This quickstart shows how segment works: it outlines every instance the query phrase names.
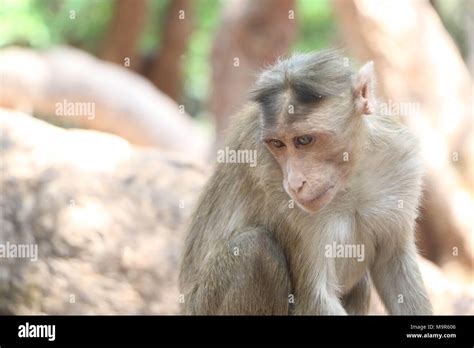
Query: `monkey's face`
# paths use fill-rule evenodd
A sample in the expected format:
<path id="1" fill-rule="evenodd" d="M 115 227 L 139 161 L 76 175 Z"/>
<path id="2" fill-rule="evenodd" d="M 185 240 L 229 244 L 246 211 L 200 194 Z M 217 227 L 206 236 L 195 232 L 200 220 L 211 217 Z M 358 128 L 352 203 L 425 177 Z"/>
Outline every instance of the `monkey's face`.
<path id="1" fill-rule="evenodd" d="M 265 134 L 263 140 L 266 146 L 280 165 L 283 175 L 283 186 L 288 195 L 303 209 L 312 213 L 316 212 L 329 203 L 344 184 L 349 171 L 348 161 L 343 158 L 347 148 L 347 144 L 342 144 L 337 135 L 329 132 L 317 132 L 301 133 L 301 131 L 285 129 L 284 132 L 273 132 Z"/>
<path id="2" fill-rule="evenodd" d="M 282 172 L 284 188 L 290 197 L 303 209 L 309 212 L 316 212 L 329 203 L 345 185 L 356 159 L 359 155 L 358 148 L 362 142 L 363 114 L 369 114 L 373 112 L 370 83 L 373 70 L 370 64 L 354 77 L 341 59 L 333 58 L 323 59 L 316 64 L 304 62 L 311 61 L 311 56 L 303 55 L 298 60 L 288 63 L 282 62 L 261 75 L 253 93 L 254 99 L 261 107 L 260 132 L 261 139 L 280 165 Z"/>

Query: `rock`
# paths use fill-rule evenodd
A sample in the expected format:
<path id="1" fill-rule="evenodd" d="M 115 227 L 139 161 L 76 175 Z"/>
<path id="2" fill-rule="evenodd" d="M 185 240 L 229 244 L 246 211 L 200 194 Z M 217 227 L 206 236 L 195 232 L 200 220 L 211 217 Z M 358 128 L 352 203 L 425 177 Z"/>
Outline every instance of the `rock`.
<path id="1" fill-rule="evenodd" d="M 206 178 L 203 168 L 175 153 L 166 153 L 155 149 L 134 147 L 119 137 L 94 131 L 76 130 L 63 130 L 24 114 L 2 110 L 0 114 L 2 137 L 1 218 L 0 245 L 32 245 L 38 248 L 37 261 L 25 258 L 0 258 L 0 314 L 163 314 L 178 313 L 177 279 L 184 224 Z"/>

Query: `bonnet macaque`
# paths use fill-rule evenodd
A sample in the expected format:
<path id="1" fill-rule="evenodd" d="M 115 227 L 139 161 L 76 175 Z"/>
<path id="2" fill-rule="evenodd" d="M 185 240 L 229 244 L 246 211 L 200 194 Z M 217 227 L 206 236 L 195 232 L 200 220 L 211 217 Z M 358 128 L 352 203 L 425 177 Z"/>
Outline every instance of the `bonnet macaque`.
<path id="1" fill-rule="evenodd" d="M 371 282 L 375 286 L 389 314 L 428 314 L 432 312 L 416 260 L 417 256 L 414 240 L 414 229 L 421 188 L 422 169 L 415 137 L 392 116 L 378 114 L 374 94 L 374 66 L 370 61 L 354 74 L 343 57 L 330 50 L 317 53 L 295 55 L 286 60 L 281 60 L 259 76 L 248 103 L 234 117 L 225 146 L 235 151 L 254 151 L 258 162 L 253 167 L 247 163 L 218 163 L 198 203 L 188 231 L 181 268 L 180 289 L 184 296 L 183 314 L 229 314 L 256 315 L 319 314 L 323 315 L 364 314 L 368 310 Z"/>

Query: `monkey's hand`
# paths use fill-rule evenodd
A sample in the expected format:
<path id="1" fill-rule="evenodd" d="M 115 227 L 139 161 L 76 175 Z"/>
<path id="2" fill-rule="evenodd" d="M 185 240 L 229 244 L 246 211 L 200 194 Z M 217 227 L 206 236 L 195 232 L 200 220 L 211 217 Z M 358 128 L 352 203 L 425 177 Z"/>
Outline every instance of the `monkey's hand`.
<path id="1" fill-rule="evenodd" d="M 318 287 L 315 288 L 318 289 L 313 303 L 308 306 L 310 308 L 309 313 L 316 315 L 347 315 L 346 311 L 342 305 L 340 300 L 335 292 L 329 292 L 327 288 L 326 284 L 322 284 Z M 298 314 L 308 314 L 307 309 L 302 312 Z M 307 306 L 303 306 L 303 308 Z"/>
<path id="2" fill-rule="evenodd" d="M 371 287 L 368 272 L 354 287 L 350 292 L 343 297 L 343 305 L 349 315 L 360 315 L 367 314 L 369 307 L 370 301 Z"/>

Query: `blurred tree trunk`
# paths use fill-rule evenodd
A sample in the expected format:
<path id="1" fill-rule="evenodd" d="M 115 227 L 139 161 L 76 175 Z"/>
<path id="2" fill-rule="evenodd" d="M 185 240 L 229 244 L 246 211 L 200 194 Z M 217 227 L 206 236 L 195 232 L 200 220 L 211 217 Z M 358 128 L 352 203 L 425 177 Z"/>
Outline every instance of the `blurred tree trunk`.
<path id="1" fill-rule="evenodd" d="M 178 102 L 182 94 L 182 58 L 185 53 L 190 35 L 193 27 L 192 18 L 193 6 L 189 0 L 174 0 L 169 3 L 166 21 L 164 25 L 161 45 L 156 59 L 152 65 L 150 74 L 150 78 L 157 87 L 171 98 Z"/>
<path id="2" fill-rule="evenodd" d="M 272 63 L 280 56 L 287 53 L 296 33 L 295 4 L 294 0 L 282 0 L 278 1 L 266 0 L 257 1 L 243 0 L 233 0 L 225 3 L 220 27 L 217 31 L 212 54 L 212 65 L 213 69 L 212 82 L 213 89 L 209 102 L 211 111 L 215 118 L 217 133 L 217 145 L 221 144 L 223 140 L 223 132 L 228 124 L 229 116 L 243 103 L 248 89 L 254 81 L 255 75 L 264 65 Z"/>
<path id="3" fill-rule="evenodd" d="M 420 107 L 406 115 L 403 120 L 419 137 L 427 170 L 426 187 L 420 222 L 419 246 L 428 258 L 439 264 L 461 261 L 470 268 L 473 260 L 472 225 L 472 172 L 469 168 L 472 164 L 472 126 L 471 83 L 468 71 L 456 47 L 428 1 L 400 1 L 334 0 L 333 4 L 346 42 L 361 60 L 374 59 L 383 96 L 392 103 L 414 102 Z M 462 187 L 467 185 L 471 190 Z M 465 182 L 461 180 L 460 172 Z"/>
<path id="4" fill-rule="evenodd" d="M 114 13 L 110 25 L 109 31 L 104 41 L 104 47 L 101 58 L 115 63 L 127 66 L 126 58 L 130 59 L 129 66 L 136 70 L 140 67 L 139 57 L 137 54 L 137 45 L 140 35 L 145 24 L 147 9 L 147 0 L 118 0 L 115 5 Z"/>
<path id="5" fill-rule="evenodd" d="M 42 116 L 47 116 L 52 123 L 68 126 L 79 126 L 116 134 L 137 145 L 158 147 L 169 150 L 192 154 L 196 160 L 207 157 L 208 141 L 200 132 L 193 120 L 185 113 L 169 98 L 155 88 L 152 83 L 136 73 L 114 64 L 102 61 L 80 50 L 69 48 L 59 48 L 43 52 L 37 52 L 29 49 L 9 48 L 0 51 L 0 76 L 2 76 L 2 93 L 0 93 L 0 105 L 35 113 Z M 81 114 L 58 112 L 58 107 L 66 106 L 89 105 L 95 113 L 91 117 Z"/>

